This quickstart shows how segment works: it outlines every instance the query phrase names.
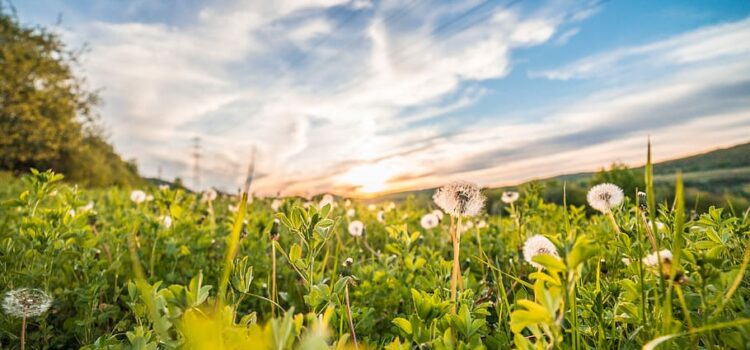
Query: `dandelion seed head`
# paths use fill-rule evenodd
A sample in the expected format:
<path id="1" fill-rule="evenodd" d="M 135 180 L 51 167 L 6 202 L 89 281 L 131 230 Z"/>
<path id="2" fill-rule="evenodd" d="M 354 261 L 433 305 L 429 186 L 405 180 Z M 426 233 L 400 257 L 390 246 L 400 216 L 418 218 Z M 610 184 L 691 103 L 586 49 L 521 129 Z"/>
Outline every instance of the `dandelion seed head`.
<path id="1" fill-rule="evenodd" d="M 335 203 L 334 202 L 335 200 L 333 196 L 329 194 L 325 194 L 321 199 L 318 204 L 319 209 L 320 208 L 322 208 L 326 205 L 329 205 L 330 203 L 331 207 L 333 207 Z"/>
<path id="2" fill-rule="evenodd" d="M 433 213 L 428 213 L 421 217 L 420 223 L 423 228 L 428 230 L 437 227 L 439 223 L 439 218 Z"/>
<path id="3" fill-rule="evenodd" d="M 480 229 L 487 227 L 487 222 L 484 220 L 479 220 L 481 221 L 477 222 L 476 227 Z"/>
<path id="4" fill-rule="evenodd" d="M 436 209 L 430 212 L 438 217 L 438 220 L 442 221 L 444 216 L 444 212 L 443 211 L 439 209 Z"/>
<path id="5" fill-rule="evenodd" d="M 369 211 L 373 211 L 377 209 L 375 208 L 377 208 L 375 204 L 369 204 L 368 207 L 367 207 Z"/>
<path id="6" fill-rule="evenodd" d="M 37 289 L 22 288 L 7 292 L 3 301 L 3 309 L 6 314 L 19 318 L 28 317 L 35 317 L 41 315 L 49 309 L 52 303 L 52 298 L 41 290 Z"/>
<path id="7" fill-rule="evenodd" d="M 210 189 L 203 192 L 201 200 L 204 202 L 211 202 L 215 200 L 218 196 L 218 194 L 214 189 Z"/>
<path id="8" fill-rule="evenodd" d="M 625 197 L 622 189 L 616 185 L 608 183 L 603 183 L 595 186 L 590 189 L 587 196 L 587 201 L 591 207 L 603 213 L 607 213 L 611 211 L 611 209 L 620 205 Z"/>
<path id="9" fill-rule="evenodd" d="M 385 220 L 385 212 L 381 210 L 377 213 L 376 218 L 379 222 L 384 222 Z"/>
<path id="10" fill-rule="evenodd" d="M 348 230 L 351 235 L 355 237 L 359 237 L 363 235 L 364 231 L 364 225 L 361 221 L 357 220 L 351 222 L 348 226 Z"/>
<path id="11" fill-rule="evenodd" d="M 353 217 L 357 214 L 356 213 L 355 209 L 351 208 L 349 209 L 348 209 L 346 213 L 347 217 Z"/>
<path id="12" fill-rule="evenodd" d="M 353 259 L 350 257 L 349 257 L 344 261 L 343 265 L 348 267 L 353 265 Z"/>
<path id="13" fill-rule="evenodd" d="M 163 215 L 162 220 L 164 227 L 168 229 L 171 228 L 173 221 L 171 217 L 169 216 L 164 216 Z"/>
<path id="14" fill-rule="evenodd" d="M 658 252 L 658 257 L 656 252 L 652 253 L 648 255 L 642 259 L 644 265 L 651 268 L 657 268 L 659 265 L 659 258 L 661 258 L 661 264 L 666 264 L 671 262 L 673 258 L 671 251 L 665 249 Z"/>
<path id="15" fill-rule="evenodd" d="M 277 212 L 283 203 L 280 199 L 274 199 L 271 204 L 271 207 L 273 211 Z"/>
<path id="16" fill-rule="evenodd" d="M 454 182 L 438 189 L 433 196 L 434 203 L 445 212 L 453 216 L 464 216 L 469 217 L 477 215 L 484 208 L 485 197 L 481 192 L 479 187 L 474 184 L 466 182 Z"/>
<path id="17" fill-rule="evenodd" d="M 506 191 L 508 192 L 503 192 L 501 196 L 501 201 L 507 204 L 509 204 L 513 203 L 518 200 L 520 196 L 518 192 L 512 191 Z"/>
<path id="18" fill-rule="evenodd" d="M 146 193 L 143 191 L 139 190 L 135 190 L 131 192 L 130 196 L 130 200 L 135 203 L 139 204 L 145 201 L 147 197 Z"/>
<path id="19" fill-rule="evenodd" d="M 541 254 L 547 254 L 559 258 L 557 249 L 553 243 L 547 238 L 541 235 L 537 234 L 526 240 L 523 247 L 523 251 L 524 259 L 531 265 L 537 268 L 543 268 L 543 266 L 533 260 L 534 257 Z"/>

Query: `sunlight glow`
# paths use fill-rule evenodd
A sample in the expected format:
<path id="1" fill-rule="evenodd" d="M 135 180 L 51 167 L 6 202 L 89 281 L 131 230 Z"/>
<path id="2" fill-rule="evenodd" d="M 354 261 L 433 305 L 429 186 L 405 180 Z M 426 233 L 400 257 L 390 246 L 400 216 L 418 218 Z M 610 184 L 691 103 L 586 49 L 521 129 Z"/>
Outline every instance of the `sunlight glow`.
<path id="1" fill-rule="evenodd" d="M 356 192 L 364 194 L 374 194 L 388 190 L 388 180 L 397 173 L 396 169 L 387 165 L 375 163 L 377 164 L 367 164 L 354 168 L 343 174 L 339 178 L 339 182 L 344 185 L 350 185 L 356 187 Z"/>

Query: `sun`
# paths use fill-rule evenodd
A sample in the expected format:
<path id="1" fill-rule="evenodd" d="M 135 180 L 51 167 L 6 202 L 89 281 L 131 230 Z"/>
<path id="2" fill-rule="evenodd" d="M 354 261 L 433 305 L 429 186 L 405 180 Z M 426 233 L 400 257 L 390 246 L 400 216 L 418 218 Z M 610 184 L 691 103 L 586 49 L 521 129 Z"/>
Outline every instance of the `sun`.
<path id="1" fill-rule="evenodd" d="M 388 179 L 392 177 L 395 173 L 396 170 L 383 164 L 365 164 L 351 169 L 342 175 L 339 180 L 344 185 L 353 186 L 357 188 L 357 192 L 364 194 L 374 194 L 388 190 Z"/>

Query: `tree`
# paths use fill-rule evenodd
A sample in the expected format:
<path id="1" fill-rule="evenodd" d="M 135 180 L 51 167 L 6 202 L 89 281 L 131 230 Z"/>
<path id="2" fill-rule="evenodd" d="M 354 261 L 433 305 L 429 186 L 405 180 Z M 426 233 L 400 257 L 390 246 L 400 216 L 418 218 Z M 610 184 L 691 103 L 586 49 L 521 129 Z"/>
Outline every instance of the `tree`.
<path id="1" fill-rule="evenodd" d="M 131 184 L 139 180 L 136 169 L 121 159 L 106 141 L 97 125 L 98 118 L 93 108 L 100 102 L 96 93 L 88 91 L 84 79 L 74 74 L 73 69 L 81 53 L 68 49 L 58 35 L 41 27 L 26 27 L 20 24 L 15 16 L 4 12 L 0 6 L 0 136 L 0 169 L 23 173 L 30 168 L 51 169 L 66 175 L 70 180 L 89 185 Z"/>

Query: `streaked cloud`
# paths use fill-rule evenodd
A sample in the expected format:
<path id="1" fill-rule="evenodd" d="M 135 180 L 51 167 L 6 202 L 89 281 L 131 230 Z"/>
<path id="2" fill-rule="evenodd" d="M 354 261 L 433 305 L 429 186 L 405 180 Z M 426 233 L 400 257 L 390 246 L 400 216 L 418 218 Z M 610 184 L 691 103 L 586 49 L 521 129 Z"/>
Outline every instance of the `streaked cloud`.
<path id="1" fill-rule="evenodd" d="M 584 80 L 598 87 L 521 110 L 479 108 L 493 98 L 496 84 L 515 72 L 527 73 L 516 57 L 524 51 L 542 47 L 564 50 L 569 39 L 585 34 L 585 22 L 606 9 L 601 2 L 553 1 L 532 7 L 522 3 L 414 1 L 281 0 L 266 3 L 225 0 L 201 5 L 192 17 L 180 21 L 94 20 L 77 22 L 65 30 L 65 37 L 74 43 L 87 42 L 92 49 L 82 67 L 94 86 L 104 87 L 102 112 L 118 152 L 137 159 L 145 175 L 154 175 L 161 166 L 166 177 L 191 178 L 191 146 L 194 136 L 202 141 L 202 183 L 232 191 L 242 183 L 252 147 L 258 149 L 256 193 L 310 194 L 328 191 L 359 194 L 436 186 L 451 179 L 461 178 L 485 184 L 506 184 L 526 179 L 595 168 L 615 160 L 639 162 L 646 137 L 650 135 L 666 157 L 688 154 L 714 144 L 744 141 L 749 130 L 750 64 L 750 19 L 708 26 L 650 42 L 595 52 L 545 70 L 531 69 L 526 79 L 572 86 Z"/>

